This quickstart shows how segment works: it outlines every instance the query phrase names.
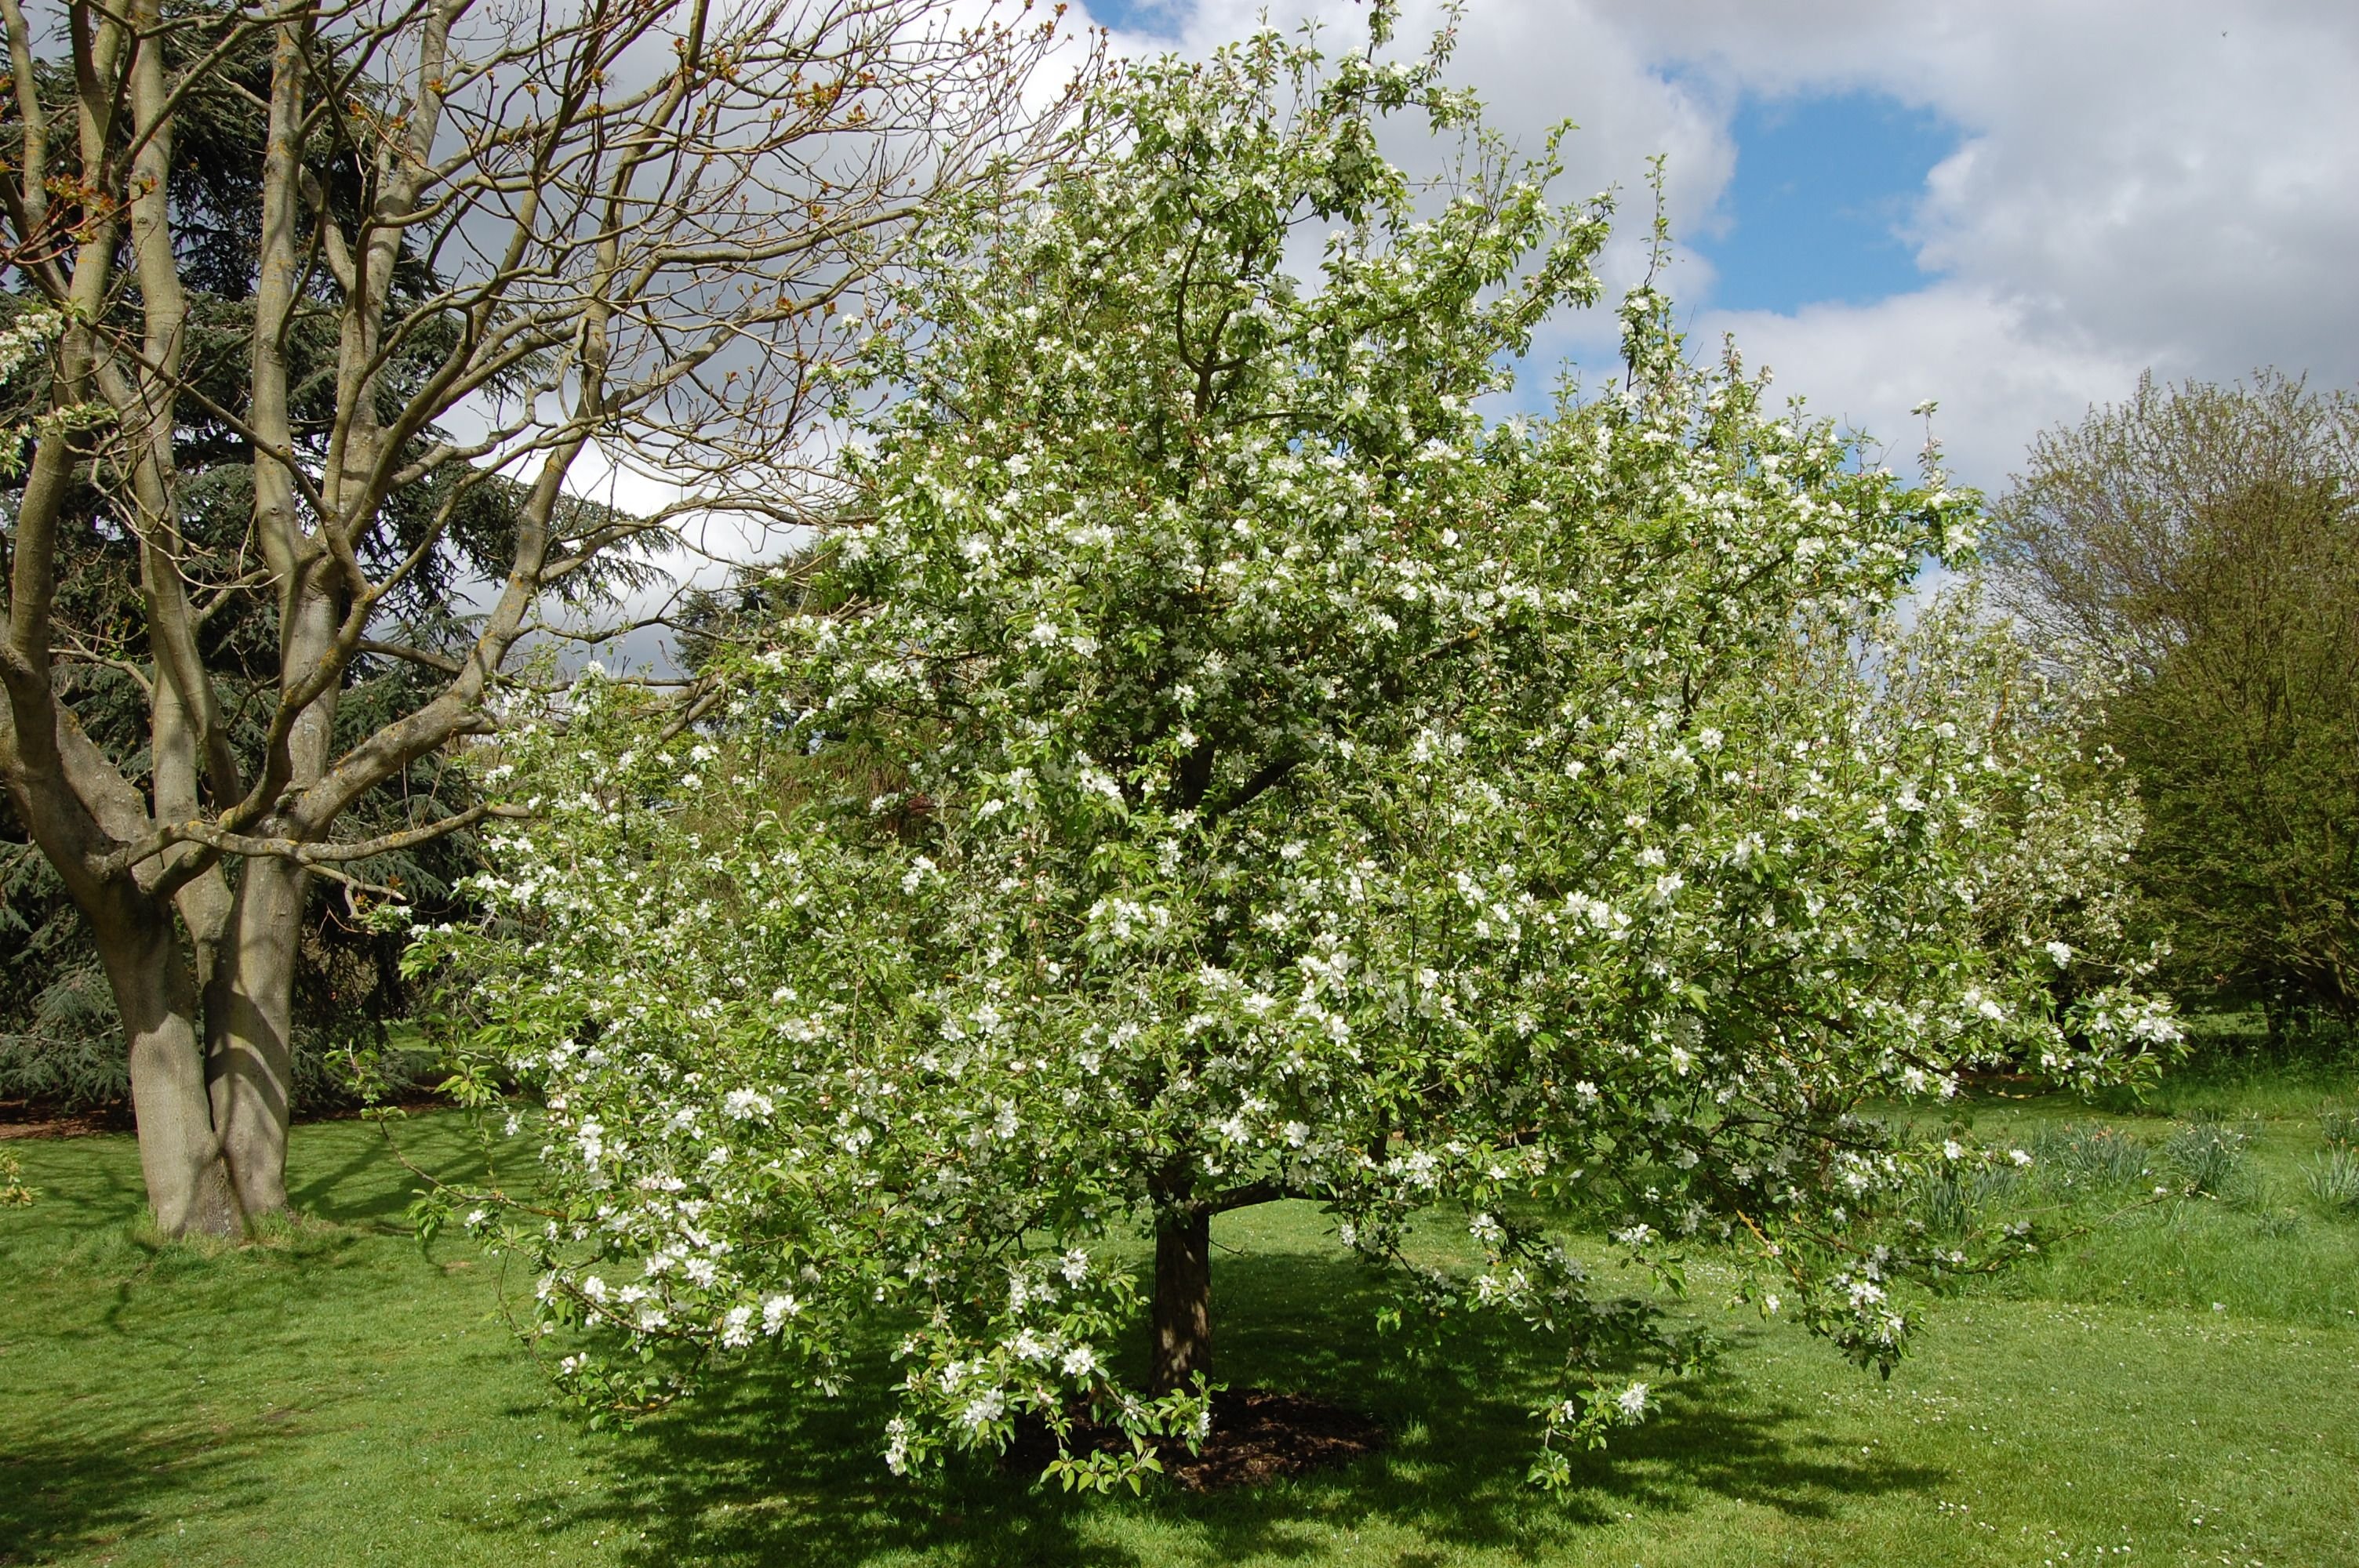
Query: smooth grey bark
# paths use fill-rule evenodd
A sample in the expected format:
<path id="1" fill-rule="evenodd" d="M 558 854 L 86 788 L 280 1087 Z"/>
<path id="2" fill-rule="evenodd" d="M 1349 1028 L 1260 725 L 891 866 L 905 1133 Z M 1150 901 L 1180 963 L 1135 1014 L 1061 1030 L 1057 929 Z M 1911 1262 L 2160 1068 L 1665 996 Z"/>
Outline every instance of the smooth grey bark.
<path id="1" fill-rule="evenodd" d="M 207 1106 L 204 1063 L 193 1024 L 196 998 L 192 977 L 168 919 L 138 911 L 99 933 L 98 946 L 119 1011 L 129 1051 L 129 1073 L 143 1174 L 155 1223 L 165 1235 L 238 1235 L 246 1224 Z"/>
<path id="2" fill-rule="evenodd" d="M 292 1106 L 292 998 L 310 871 L 297 860 L 256 856 L 244 865 L 206 998 L 205 1073 L 212 1117 L 242 1209 L 249 1216 L 276 1212 L 287 1206 L 285 1167 Z M 286 594 L 282 611 L 282 665 L 301 670 L 333 656 L 336 629 L 346 606 L 322 560 L 312 563 L 319 584 L 309 594 Z M 318 783 L 331 763 L 337 689 L 331 686 L 306 705 L 289 727 L 285 752 L 291 789 L 306 792 Z M 261 825 L 266 834 L 294 838 L 309 837 L 299 821 L 275 818 Z"/>
<path id="3" fill-rule="evenodd" d="M 301 867 L 282 860 L 255 859 L 244 867 L 223 952 L 207 999 L 204 1077 L 212 1119 L 242 1211 L 250 1216 L 277 1212 L 287 1205 L 285 1170 L 292 1094 L 292 986 L 299 940 L 306 874 Z"/>

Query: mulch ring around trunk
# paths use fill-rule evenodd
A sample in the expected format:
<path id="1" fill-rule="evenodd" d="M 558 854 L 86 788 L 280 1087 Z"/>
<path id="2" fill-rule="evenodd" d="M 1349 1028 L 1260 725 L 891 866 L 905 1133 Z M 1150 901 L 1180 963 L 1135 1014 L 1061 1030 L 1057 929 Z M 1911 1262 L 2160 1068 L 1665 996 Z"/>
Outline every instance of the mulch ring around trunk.
<path id="1" fill-rule="evenodd" d="M 1166 1477 L 1185 1489 L 1201 1492 L 1259 1485 L 1277 1478 L 1349 1463 L 1381 1449 L 1386 1434 L 1370 1417 L 1306 1396 L 1250 1389 L 1216 1390 L 1212 1398 L 1212 1429 L 1198 1452 L 1191 1454 L 1181 1439 L 1164 1439 L 1157 1450 Z M 1058 1455 L 1055 1441 L 1044 1422 L 1021 1418 L 1002 1462 L 1009 1470 L 1036 1475 Z M 1075 1454 L 1129 1452 L 1130 1439 L 1117 1425 L 1091 1420 L 1077 1410 L 1070 1439 Z"/>

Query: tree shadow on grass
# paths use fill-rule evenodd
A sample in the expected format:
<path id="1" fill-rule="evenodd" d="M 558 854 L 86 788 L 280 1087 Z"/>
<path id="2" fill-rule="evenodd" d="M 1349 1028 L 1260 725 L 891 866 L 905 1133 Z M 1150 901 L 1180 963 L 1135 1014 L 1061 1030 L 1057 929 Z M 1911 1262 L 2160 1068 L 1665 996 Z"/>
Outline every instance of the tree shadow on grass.
<path id="1" fill-rule="evenodd" d="M 892 1478 L 879 1461 L 890 1376 L 881 1366 L 853 1386 L 881 1391 L 827 1403 L 797 1393 L 787 1378 L 756 1376 L 619 1438 L 611 1447 L 596 1521 L 646 1535 L 636 1560 L 652 1563 L 863 1563 L 891 1555 L 970 1568 L 1001 1564 L 1135 1564 L 1199 1555 L 1210 1561 L 1310 1558 L 1329 1528 L 1381 1525 L 1421 1536 L 1438 1548 L 1483 1548 L 1527 1556 L 1632 1512 L 1675 1513 L 1729 1499 L 1811 1519 L 1834 1515 L 1850 1498 L 1938 1487 L 1947 1473 L 1863 1456 L 1810 1431 L 1811 1411 L 1772 1400 L 1728 1372 L 1709 1372 L 1665 1392 L 1658 1412 L 1602 1454 L 1577 1455 L 1571 1491 L 1545 1497 L 1524 1482 L 1538 1434 L 1529 1411 L 1548 1397 L 1547 1361 L 1512 1333 L 1490 1325 L 1457 1333 L 1420 1357 L 1370 1330 L 1379 1295 L 1364 1271 L 1343 1259 L 1280 1252 L 1232 1261 L 1222 1274 L 1220 1374 L 1227 1382 L 1301 1391 L 1370 1412 L 1392 1435 L 1385 1451 L 1343 1467 L 1243 1490 L 1196 1496 L 1165 1487 L 1143 1498 L 1071 1498 L 974 1457 L 924 1486 Z"/>
<path id="2" fill-rule="evenodd" d="M 176 1497 L 201 1498 L 205 1512 L 217 1514 L 267 1505 L 266 1469 L 252 1463 L 256 1433 L 245 1432 L 233 1442 L 212 1442 L 188 1430 L 162 1434 L 82 1433 L 52 1437 L 36 1430 L 0 1436 L 0 1564 L 47 1562 L 60 1555 L 158 1533 L 158 1513 Z"/>
<path id="3" fill-rule="evenodd" d="M 326 1169 L 316 1152 L 302 1169 L 301 1179 L 289 1184 L 289 1201 L 296 1209 L 342 1225 L 407 1230 L 403 1219 L 420 1183 L 398 1164 L 390 1150 L 381 1141 L 358 1143 L 342 1152 L 340 1163 Z"/>
<path id="4" fill-rule="evenodd" d="M 108 1225 L 145 1208 L 145 1192 L 134 1142 L 126 1137 L 99 1137 L 13 1141 L 5 1147 L 23 1160 L 27 1183 L 38 1193 L 37 1202 L 27 1207 L 0 1209 L 0 1255 L 26 1267 L 45 1264 L 82 1238 L 94 1227 Z"/>
<path id="5" fill-rule="evenodd" d="M 385 1126 L 357 1120 L 319 1130 L 304 1141 L 300 1164 L 290 1162 L 289 1198 L 295 1208 L 342 1225 L 408 1231 L 407 1212 L 426 1182 L 408 1163 L 440 1180 L 468 1182 L 483 1180 L 483 1158 L 464 1113 L 440 1109 L 429 1115 L 404 1118 Z M 515 1162 L 521 1171 L 530 1162 L 519 1157 Z"/>

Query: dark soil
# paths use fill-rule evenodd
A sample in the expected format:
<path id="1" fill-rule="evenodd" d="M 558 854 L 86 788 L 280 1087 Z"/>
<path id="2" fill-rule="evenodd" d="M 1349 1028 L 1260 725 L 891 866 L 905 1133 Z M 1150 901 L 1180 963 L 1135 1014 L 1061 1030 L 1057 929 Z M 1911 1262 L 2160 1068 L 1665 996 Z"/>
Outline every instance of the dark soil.
<path id="1" fill-rule="evenodd" d="M 21 1138 L 71 1137 L 135 1130 L 135 1123 L 128 1102 L 70 1111 L 38 1102 L 0 1099 L 0 1140 Z"/>
<path id="2" fill-rule="evenodd" d="M 1277 1478 L 1349 1463 L 1383 1447 L 1384 1430 L 1369 1417 L 1313 1398 L 1250 1389 L 1217 1390 L 1212 1396 L 1212 1429 L 1199 1451 L 1191 1454 L 1181 1439 L 1164 1439 L 1157 1450 L 1165 1476 L 1184 1489 L 1199 1492 L 1259 1485 Z M 1002 1463 L 1014 1471 L 1036 1475 L 1058 1455 L 1055 1441 L 1044 1422 L 1021 1419 Z M 1129 1439 L 1116 1425 L 1090 1420 L 1077 1410 L 1071 1440 L 1075 1454 L 1129 1451 Z"/>

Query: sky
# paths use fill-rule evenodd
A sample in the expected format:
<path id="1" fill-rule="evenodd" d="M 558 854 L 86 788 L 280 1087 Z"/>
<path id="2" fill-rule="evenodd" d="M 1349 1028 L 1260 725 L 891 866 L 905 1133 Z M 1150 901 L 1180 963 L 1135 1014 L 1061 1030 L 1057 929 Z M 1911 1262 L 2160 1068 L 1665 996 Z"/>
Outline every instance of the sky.
<path id="1" fill-rule="evenodd" d="M 1909 409 L 1936 400 L 1932 427 L 1959 481 L 2002 491 L 2035 433 L 2131 394 L 2138 376 L 2228 381 L 2271 365 L 2344 387 L 2359 377 L 2359 4 L 2331 0 L 1466 0 L 1451 75 L 1484 94 L 1498 124 L 1528 146 L 1561 119 L 1575 121 L 1562 195 L 1620 189 L 1623 232 L 1603 267 L 1610 288 L 1643 267 L 1647 158 L 1667 157 L 1667 207 L 1680 254 L 1669 281 L 1697 349 L 1733 333 L 1748 364 L 1770 366 L 1779 390 L 1886 443 L 1897 464 L 1911 461 L 1925 431 Z M 1202 52 L 1254 27 L 1265 0 L 1082 0 L 1125 53 Z M 1603 310 L 1563 323 L 1539 357 L 1609 363 L 1613 324 Z M 1277 0 L 1266 8 L 1280 26 L 1316 14 L 1348 36 L 1361 9 L 1352 0 Z M 1400 37 L 1421 40 L 1440 17 L 1434 0 L 1408 0 Z"/>
<path id="2" fill-rule="evenodd" d="M 1910 412 L 1928 402 L 1951 480 L 2001 494 L 2036 435 L 2133 394 L 2138 379 L 2233 381 L 2266 365 L 2306 375 L 2320 386 L 2359 387 L 2359 9 L 2354 0 L 1464 0 L 1451 76 L 1484 95 L 1494 124 L 1527 147 L 1570 119 L 1561 198 L 1619 191 L 1621 221 L 1599 267 L 1609 291 L 1635 283 L 1646 267 L 1648 158 L 1666 158 L 1666 208 L 1679 252 L 1668 279 L 1696 353 L 1732 335 L 1747 365 L 1774 371 L 1777 390 L 1881 444 L 1883 460 L 1911 474 L 1930 425 Z M 1283 27 L 1317 16 L 1339 48 L 1364 27 L 1364 0 L 1072 0 L 1127 55 L 1203 54 L 1269 20 Z M 1609 308 L 1568 316 L 1542 338 L 1527 367 L 1521 406 L 1542 407 L 1560 362 L 1612 367 L 1615 333 Z M 1422 41 L 1441 23 L 1443 0 L 1402 0 L 1401 40 Z M 646 632 L 621 649 L 625 661 L 664 663 L 659 634 Z M 685 557 L 666 562 L 683 579 L 720 581 L 723 566 Z"/>

